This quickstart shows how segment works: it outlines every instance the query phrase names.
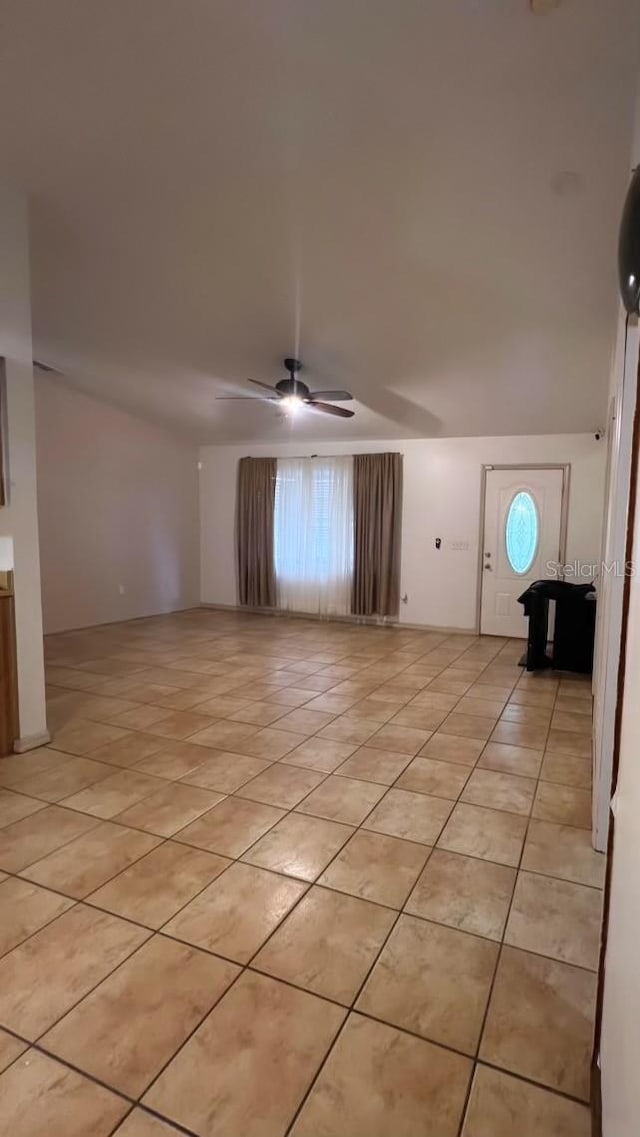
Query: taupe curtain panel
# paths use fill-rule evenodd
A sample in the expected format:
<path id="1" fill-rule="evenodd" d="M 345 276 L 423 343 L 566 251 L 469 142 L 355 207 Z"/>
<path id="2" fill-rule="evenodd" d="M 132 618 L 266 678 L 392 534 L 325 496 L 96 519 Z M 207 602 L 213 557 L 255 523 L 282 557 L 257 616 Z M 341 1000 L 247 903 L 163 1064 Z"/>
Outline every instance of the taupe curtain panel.
<path id="1" fill-rule="evenodd" d="M 236 535 L 239 604 L 254 607 L 276 607 L 276 588 L 274 562 L 274 515 L 277 463 L 275 458 L 247 458 L 240 459 L 238 466 L 236 513 Z"/>
<path id="2" fill-rule="evenodd" d="M 354 454 L 354 574 L 352 612 L 358 615 L 396 616 L 399 610 L 402 495 L 402 455 L 398 453 Z"/>

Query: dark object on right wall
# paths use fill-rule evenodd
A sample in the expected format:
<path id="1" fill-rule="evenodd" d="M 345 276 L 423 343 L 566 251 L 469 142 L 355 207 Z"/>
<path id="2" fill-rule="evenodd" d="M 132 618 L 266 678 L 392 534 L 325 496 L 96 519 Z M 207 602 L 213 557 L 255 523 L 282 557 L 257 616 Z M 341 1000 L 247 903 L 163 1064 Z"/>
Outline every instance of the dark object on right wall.
<path id="1" fill-rule="evenodd" d="M 618 253 L 619 286 L 624 307 L 629 314 L 640 314 L 640 166 L 634 170 L 625 201 L 620 227 Z"/>

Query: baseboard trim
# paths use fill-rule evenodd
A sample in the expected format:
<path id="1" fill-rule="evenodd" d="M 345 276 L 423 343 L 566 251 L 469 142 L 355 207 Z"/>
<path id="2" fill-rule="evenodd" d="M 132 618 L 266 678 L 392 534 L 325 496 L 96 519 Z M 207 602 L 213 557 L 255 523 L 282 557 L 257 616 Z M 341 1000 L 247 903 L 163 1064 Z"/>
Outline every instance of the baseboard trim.
<path id="1" fill-rule="evenodd" d="M 120 624 L 153 620 L 159 617 L 175 615 L 191 611 L 196 611 L 202 606 L 199 601 L 179 608 L 170 608 L 129 617 L 125 616 L 117 620 L 105 621 L 83 625 L 75 625 L 54 630 L 44 630 L 44 639 L 58 636 L 71 635 L 75 633 L 112 627 L 116 627 Z"/>
<path id="2" fill-rule="evenodd" d="M 24 753 L 46 745 L 51 742 L 51 736 L 50 731 L 46 730 L 37 734 L 22 737 L 14 740 L 13 747 L 13 751 L 18 754 Z"/>
<path id="3" fill-rule="evenodd" d="M 274 608 L 263 608 L 201 601 L 200 608 L 280 618 L 287 618 L 325 622 L 340 622 L 355 625 L 361 625 L 399 630 L 436 632 L 449 635 L 453 634 L 479 636 L 475 627 L 464 628 L 403 622 L 399 620 L 386 617 L 348 615 L 327 615 L 286 611 Z"/>

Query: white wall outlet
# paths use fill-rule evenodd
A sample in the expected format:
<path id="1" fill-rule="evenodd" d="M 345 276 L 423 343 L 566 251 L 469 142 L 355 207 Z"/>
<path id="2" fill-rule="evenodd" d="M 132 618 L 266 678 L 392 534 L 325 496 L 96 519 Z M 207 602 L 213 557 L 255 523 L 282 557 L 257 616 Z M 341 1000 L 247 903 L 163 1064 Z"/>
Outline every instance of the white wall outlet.
<path id="1" fill-rule="evenodd" d="M 119 593 L 120 595 L 124 595 L 125 593 L 125 586 L 122 584 L 120 584 L 119 587 Z"/>

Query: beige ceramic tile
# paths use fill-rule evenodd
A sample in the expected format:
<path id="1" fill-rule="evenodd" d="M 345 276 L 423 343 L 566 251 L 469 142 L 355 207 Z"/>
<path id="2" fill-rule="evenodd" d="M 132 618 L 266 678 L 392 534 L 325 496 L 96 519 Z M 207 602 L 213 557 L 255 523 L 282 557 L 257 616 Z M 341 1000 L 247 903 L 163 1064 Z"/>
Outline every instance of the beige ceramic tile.
<path id="1" fill-rule="evenodd" d="M 504 705 L 504 699 L 486 699 L 474 697 L 472 693 L 469 693 L 463 697 L 457 705 L 456 710 L 460 713 L 470 715 L 475 715 L 488 718 L 491 717 L 496 721 L 503 711 Z"/>
<path id="2" fill-rule="evenodd" d="M 59 766 L 61 762 L 66 760 L 60 751 L 47 747 L 43 747 L 36 750 L 22 754 L 16 754 L 3 757 L 0 762 L 0 786 L 11 787 L 27 778 L 50 768 Z"/>
<path id="3" fill-rule="evenodd" d="M 355 742 L 343 742 L 317 736 L 305 741 L 287 754 L 282 760 L 284 764 L 289 764 L 330 774 L 355 752 L 357 748 Z"/>
<path id="4" fill-rule="evenodd" d="M 117 815 L 118 823 L 147 831 L 160 836 L 169 837 L 224 799 L 224 795 L 219 793 L 194 786 L 176 783 L 168 783 L 161 789 Z"/>
<path id="5" fill-rule="evenodd" d="M 303 739 L 303 734 L 295 734 L 290 731 L 267 727 L 236 746 L 229 744 L 228 749 L 238 749 L 240 753 L 266 760 L 275 761 L 285 756 L 299 746 Z"/>
<path id="6" fill-rule="evenodd" d="M 404 754 L 409 758 L 418 753 L 428 740 L 431 734 L 431 729 L 418 728 L 405 724 L 399 724 L 395 720 L 381 727 L 368 741 L 368 747 L 382 749 Z"/>
<path id="7" fill-rule="evenodd" d="M 235 797 L 227 797 L 201 817 L 179 832 L 176 836 L 181 842 L 234 858 L 240 856 L 279 820 L 283 817 L 284 811 L 268 805 L 248 801 Z"/>
<path id="8" fill-rule="evenodd" d="M 555 709 L 551 722 L 552 729 L 560 731 L 567 731 L 586 735 L 591 737 L 592 727 L 589 715 L 572 713 L 571 711 Z"/>
<path id="9" fill-rule="evenodd" d="M 234 713 L 242 711 L 256 705 L 256 701 L 248 698 L 228 694 L 215 696 L 196 705 L 199 712 L 210 716 L 216 720 L 233 717 Z M 239 720 L 242 721 L 253 721 L 251 720 Z"/>
<path id="10" fill-rule="evenodd" d="M 64 804 L 70 808 L 106 820 L 114 817 L 136 802 L 163 788 L 167 782 L 135 770 L 124 769 L 112 774 L 96 784 L 65 799 Z"/>
<path id="11" fill-rule="evenodd" d="M 56 806 L 50 806 L 10 825 L 0 831 L 0 868 L 12 873 L 19 872 L 27 866 L 96 826 L 98 819 Z"/>
<path id="12" fill-rule="evenodd" d="M 336 694 L 329 692 L 317 696 L 307 703 L 305 709 L 311 711 L 320 711 L 328 713 L 334 716 L 333 721 L 335 720 L 335 716 L 343 716 L 358 699 L 351 696 Z"/>
<path id="13" fill-rule="evenodd" d="M 487 861 L 435 849 L 405 906 L 408 913 L 498 941 L 502 938 L 516 877 L 515 869 Z"/>
<path id="14" fill-rule="evenodd" d="M 473 679 L 458 679 L 454 676 L 443 673 L 431 681 L 428 686 L 428 690 L 434 692 L 449 693 L 461 696 L 471 688 Z"/>
<path id="15" fill-rule="evenodd" d="M 489 769 L 520 776 L 538 778 L 542 762 L 543 752 L 503 743 L 489 742 L 484 749 L 478 762 L 478 768 Z"/>
<path id="16" fill-rule="evenodd" d="M 163 738 L 179 741 L 188 739 L 195 735 L 200 734 L 215 723 L 215 719 L 208 715 L 189 710 L 175 712 L 148 727 L 149 732 Z"/>
<path id="17" fill-rule="evenodd" d="M 136 1107 L 114 1133 L 113 1137 L 181 1137 L 181 1132 L 142 1109 Z"/>
<path id="18" fill-rule="evenodd" d="M 367 696 L 353 705 L 348 712 L 350 717 L 376 722 L 381 725 L 390 719 L 399 711 L 403 704 L 402 698 L 395 704 L 384 699 L 378 699 L 371 696 Z"/>
<path id="19" fill-rule="evenodd" d="M 45 808 L 46 802 L 35 800 L 20 793 L 11 791 L 7 789 L 0 789 L 0 829 Z"/>
<path id="20" fill-rule="evenodd" d="M 571 1096 L 588 1101 L 590 1094 L 590 1071 L 596 992 L 596 976 L 588 971 L 505 946 L 500 958 L 480 1050 L 480 1058 L 489 1063 Z"/>
<path id="21" fill-rule="evenodd" d="M 453 710 L 438 729 L 442 734 L 486 742 L 495 726 L 495 720 L 490 717 L 482 717 L 478 715 L 466 715 Z"/>
<path id="22" fill-rule="evenodd" d="M 544 760 L 540 776 L 542 780 L 555 783 L 582 788 L 590 789 L 592 782 L 592 765 L 591 760 L 573 757 L 569 755 L 547 754 Z"/>
<path id="23" fill-rule="evenodd" d="M 326 820 L 291 812 L 280 821 L 243 855 L 242 860 L 260 867 L 309 881 L 314 881 L 354 832 L 352 827 Z"/>
<path id="24" fill-rule="evenodd" d="M 340 1035 L 291 1132 L 292 1137 L 345 1137 L 346 1118 L 350 1133 L 370 1137 L 423 1137 L 456 1137 L 471 1071 L 471 1063 L 463 1057 L 380 1023 L 352 1014 Z"/>
<path id="25" fill-rule="evenodd" d="M 154 849 L 89 896 L 90 903 L 122 917 L 156 929 L 160 927 L 232 863 L 223 857 L 168 840 Z"/>
<path id="26" fill-rule="evenodd" d="M 45 1035 L 41 1042 L 45 1049 L 117 1090 L 137 1098 L 195 1028 L 239 973 L 239 967 L 162 936 L 154 936 Z"/>
<path id="27" fill-rule="evenodd" d="M 364 820 L 385 792 L 385 787 L 377 784 L 336 776 L 330 776 L 298 806 L 298 811 L 351 825 L 358 825 Z"/>
<path id="28" fill-rule="evenodd" d="M 536 784 L 535 779 L 522 777 L 486 769 L 474 769 L 461 795 L 461 801 L 521 815 L 528 816 L 531 810 Z"/>
<path id="29" fill-rule="evenodd" d="M 165 926 L 166 933 L 205 949 L 242 963 L 247 963 L 290 909 L 305 892 L 305 883 L 246 864 L 235 863 L 206 888 Z"/>
<path id="30" fill-rule="evenodd" d="M 11 1065 L 0 1078 L 0 1095 L 3 1110 L 2 1125 L 4 1132 L 12 1137 L 85 1137 L 107 1137 L 130 1106 L 125 1100 L 45 1055 L 32 1050 Z"/>
<path id="31" fill-rule="evenodd" d="M 234 722 L 227 720 L 218 720 L 212 725 L 191 736 L 192 743 L 222 750 L 236 750 L 243 743 L 248 742 L 249 738 L 257 733 L 256 725 Z M 265 758 L 267 755 L 258 755 Z"/>
<path id="32" fill-rule="evenodd" d="M 77 899 L 83 898 L 154 848 L 161 840 L 157 837 L 106 821 L 22 871 L 24 876 L 28 879 Z"/>
<path id="33" fill-rule="evenodd" d="M 324 774 L 314 771 L 280 763 L 276 763 L 236 791 L 236 796 L 287 809 L 294 807 L 324 780 Z"/>
<path id="34" fill-rule="evenodd" d="M 474 766 L 484 747 L 484 741 L 475 739 L 457 737 L 437 731 L 420 751 L 420 756 L 470 767 Z"/>
<path id="35" fill-rule="evenodd" d="M 13 878 L 9 878 L 0 883 L 0 956 L 4 954 L 60 915 L 72 905 L 73 901 L 28 882 Z"/>
<path id="36" fill-rule="evenodd" d="M 475 1054 L 497 959 L 498 945 L 485 939 L 409 916 L 401 916 L 382 952 L 356 1004 L 357 1008 L 377 1018 L 468 1054 Z"/>
<path id="37" fill-rule="evenodd" d="M 144 704 L 133 708 L 119 715 L 115 724 L 133 731 L 145 731 L 155 724 L 171 716 L 171 710 L 153 705 Z"/>
<path id="38" fill-rule="evenodd" d="M 469 769 L 463 766 L 452 763 L 435 760 L 424 757 L 417 757 L 411 762 L 397 782 L 396 788 L 427 794 L 433 796 L 456 800 L 462 791 L 469 776 Z"/>
<path id="39" fill-rule="evenodd" d="M 541 781 L 538 786 L 532 812 L 532 816 L 537 819 L 551 821 L 561 824 L 574 826 L 591 830 L 592 825 L 591 804 L 591 794 L 589 790 Z"/>
<path id="40" fill-rule="evenodd" d="M 454 708 L 458 701 L 458 696 L 455 694 L 448 694 L 435 692 L 431 686 L 417 693 L 410 704 L 413 706 L 421 706 L 433 710 L 442 712 L 443 719 Z"/>
<path id="41" fill-rule="evenodd" d="M 227 794 L 233 793 L 252 779 L 270 767 L 271 763 L 259 759 L 223 751 L 210 751 L 210 756 L 183 775 L 178 775 L 187 783 Z M 193 748 L 199 750 L 202 758 L 202 748 Z"/>
<path id="42" fill-rule="evenodd" d="M 6 1027 L 25 1038 L 36 1039 L 139 946 L 150 935 L 147 931 L 108 914 L 82 905 L 76 905 L 0 959 L 0 1020 Z"/>
<path id="43" fill-rule="evenodd" d="M 306 707 L 292 710 L 279 720 L 278 728 L 287 731 L 291 731 L 305 735 L 312 735 L 329 724 L 336 717 L 334 714 L 317 710 L 311 710 Z"/>
<path id="44" fill-rule="evenodd" d="M 0 1029 L 0 1073 L 11 1065 L 27 1048 L 27 1044 L 21 1041 L 4 1031 Z"/>
<path id="45" fill-rule="evenodd" d="M 55 803 L 84 788 L 100 782 L 114 773 L 113 766 L 81 757 L 75 757 L 60 754 L 62 760 L 58 765 L 17 783 L 16 787 L 21 792 L 36 798 Z"/>
<path id="46" fill-rule="evenodd" d="M 411 760 L 409 755 L 381 749 L 376 749 L 368 746 L 359 748 L 336 772 L 341 776 L 346 776 L 379 783 L 385 785 L 391 785 L 399 776 Z"/>
<path id="47" fill-rule="evenodd" d="M 426 861 L 429 851 L 426 846 L 375 833 L 362 830 L 356 832 L 349 842 L 319 878 L 319 884 L 394 908 L 401 908 Z"/>
<path id="48" fill-rule="evenodd" d="M 81 719 L 74 719 L 56 732 L 50 747 L 71 754 L 88 756 L 99 747 L 127 736 L 127 731 L 116 727 Z"/>
<path id="49" fill-rule="evenodd" d="M 281 704 L 257 700 L 257 701 L 246 704 L 242 708 L 228 714 L 228 718 L 235 721 L 250 723 L 257 726 L 269 726 L 287 714 L 287 708 Z"/>
<path id="50" fill-rule="evenodd" d="M 591 1137 L 591 1116 L 588 1108 L 561 1096 L 489 1067 L 477 1065 L 468 1108 L 461 1137 L 526 1137 Z"/>
<path id="51" fill-rule="evenodd" d="M 601 890 L 528 872 L 520 872 L 505 935 L 505 943 L 593 970 L 597 969 L 600 939 L 602 896 Z"/>
<path id="52" fill-rule="evenodd" d="M 518 685 L 513 691 L 509 700 L 510 705 L 515 704 L 525 706 L 543 708 L 549 711 L 553 708 L 555 696 L 555 689 L 548 690 L 546 689 L 539 690 L 527 685 Z"/>
<path id="53" fill-rule="evenodd" d="M 314 886 L 257 955 L 253 965 L 260 970 L 331 999 L 348 1004 L 353 1000 L 394 922 L 397 913 L 366 901 Z"/>
<path id="54" fill-rule="evenodd" d="M 536 724 L 517 722 L 511 722 L 505 719 L 501 719 L 496 726 L 491 736 L 491 741 L 538 750 L 543 749 L 547 740 L 548 728 L 546 724 Z"/>
<path id="55" fill-rule="evenodd" d="M 343 1021 L 344 1011 L 335 1005 L 264 976 L 245 971 L 161 1075 L 144 1099 L 146 1104 L 195 1133 L 212 1137 L 248 1137 L 260 1118 L 260 1137 L 283 1137 Z"/>
<path id="56" fill-rule="evenodd" d="M 496 862 L 503 865 L 518 866 L 527 826 L 527 819 L 517 815 L 458 802 L 438 842 L 438 846 L 449 851 Z"/>
<path id="57" fill-rule="evenodd" d="M 352 718 L 346 713 L 334 719 L 331 724 L 321 730 L 317 737 L 341 742 L 361 745 L 365 744 L 370 737 L 378 731 L 379 723 L 360 718 Z"/>
<path id="58" fill-rule="evenodd" d="M 592 742 L 590 734 L 559 730 L 552 728 L 549 732 L 547 747 L 548 753 L 567 755 L 590 760 L 592 755 Z"/>
<path id="59" fill-rule="evenodd" d="M 523 869 L 600 888 L 604 885 L 606 862 L 605 855 L 594 851 L 590 831 L 551 822 L 532 820 L 529 826 L 522 862 Z"/>
<path id="60" fill-rule="evenodd" d="M 151 734 L 134 733 L 114 742 L 108 743 L 92 753 L 92 758 L 99 761 L 122 767 L 130 767 L 139 763 L 150 756 L 163 750 L 166 746 L 166 741 Z M 140 707 L 139 710 L 150 710 L 150 707 Z"/>
<path id="61" fill-rule="evenodd" d="M 434 844 L 443 828 L 452 809 L 452 801 L 399 789 L 391 789 L 364 823 L 367 829 L 393 836 L 430 845 Z"/>

